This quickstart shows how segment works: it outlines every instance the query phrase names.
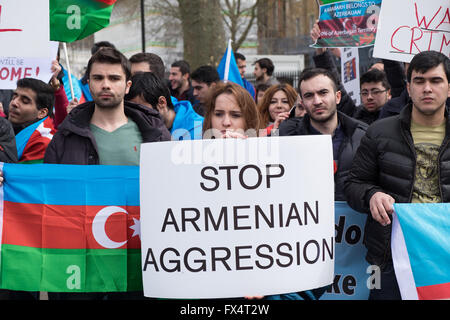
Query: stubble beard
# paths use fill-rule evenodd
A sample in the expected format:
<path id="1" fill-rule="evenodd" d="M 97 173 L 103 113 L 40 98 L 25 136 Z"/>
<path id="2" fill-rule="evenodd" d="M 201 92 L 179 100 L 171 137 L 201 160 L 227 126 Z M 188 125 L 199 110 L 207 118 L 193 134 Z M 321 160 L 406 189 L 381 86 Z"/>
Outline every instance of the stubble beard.
<path id="1" fill-rule="evenodd" d="M 311 119 L 318 123 L 326 123 L 330 121 L 335 115 L 337 113 L 337 109 L 335 109 L 326 117 L 316 117 L 310 114 Z"/>
<path id="2" fill-rule="evenodd" d="M 123 102 L 123 98 L 121 99 L 117 98 L 113 98 L 112 100 L 107 101 L 103 101 L 100 99 L 94 99 L 95 105 L 99 108 L 105 110 L 113 110 L 119 108 L 122 102 Z"/>

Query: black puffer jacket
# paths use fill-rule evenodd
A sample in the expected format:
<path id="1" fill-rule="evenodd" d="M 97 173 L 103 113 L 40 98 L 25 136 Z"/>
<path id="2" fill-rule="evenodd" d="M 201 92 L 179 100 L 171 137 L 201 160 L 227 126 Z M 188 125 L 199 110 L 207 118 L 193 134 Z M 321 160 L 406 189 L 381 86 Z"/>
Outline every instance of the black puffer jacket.
<path id="1" fill-rule="evenodd" d="M 379 120 L 370 126 L 366 134 L 361 141 L 360 147 L 354 159 L 352 168 L 345 186 L 345 192 L 349 205 L 357 211 L 368 214 L 365 229 L 364 242 L 368 250 L 366 258 L 369 263 L 378 265 L 383 269 L 384 265 L 392 259 L 390 247 L 391 225 L 384 227 L 372 218 L 369 207 L 370 198 L 378 191 L 386 193 L 393 197 L 396 203 L 407 203 L 411 202 L 415 175 L 416 159 L 414 144 L 410 130 L 412 105 L 408 104 L 399 115 Z M 449 143 L 450 133 L 450 120 L 447 116 L 446 134 L 440 150 L 438 167 L 439 177 L 439 186 L 442 202 L 450 202 L 450 147 Z"/>
<path id="2" fill-rule="evenodd" d="M 368 125 L 349 117 L 338 111 L 338 120 L 343 129 L 345 136 L 345 140 L 341 143 L 338 156 L 338 167 L 335 176 L 335 201 L 345 201 L 344 189 L 344 185 L 350 170 L 354 155 L 356 154 L 361 139 L 364 135 Z M 310 118 L 307 114 L 302 118 L 290 118 L 282 122 L 279 128 L 279 136 L 310 135 L 314 134 L 311 129 Z"/>
<path id="3" fill-rule="evenodd" d="M 99 158 L 95 139 L 90 129 L 90 123 L 94 110 L 94 102 L 87 102 L 75 108 L 58 127 L 58 131 L 54 136 L 46 151 L 44 159 L 45 163 L 89 165 L 94 164 L 99 164 Z M 169 141 L 171 137 L 169 132 L 162 121 L 158 112 L 140 105 L 125 101 L 125 115 L 135 122 L 141 133 L 144 142 Z"/>
<path id="4" fill-rule="evenodd" d="M 360 105 L 356 110 L 355 114 L 352 117 L 369 125 L 370 125 L 378 119 L 380 113 L 380 109 L 374 112 L 370 112 L 362 105 Z"/>

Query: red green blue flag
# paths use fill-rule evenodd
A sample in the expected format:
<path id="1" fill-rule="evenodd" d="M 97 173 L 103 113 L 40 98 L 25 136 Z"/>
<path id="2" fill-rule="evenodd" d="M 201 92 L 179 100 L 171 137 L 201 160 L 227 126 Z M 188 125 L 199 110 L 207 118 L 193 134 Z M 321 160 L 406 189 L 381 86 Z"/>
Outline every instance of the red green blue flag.
<path id="1" fill-rule="evenodd" d="M 20 131 L 16 136 L 16 144 L 18 151 L 19 163 L 25 164 L 42 163 L 43 161 L 46 149 L 56 131 L 53 124 L 53 120 L 49 117 L 47 117 L 37 122 L 36 122 Z"/>
<path id="2" fill-rule="evenodd" d="M 139 209 L 139 167 L 129 166 L 86 166 L 41 164 L 29 165 L 4 163 L 2 167 L 4 182 L 0 190 L 1 204 L 0 217 L 0 288 L 14 290 L 60 292 L 121 292 L 142 290 Z"/>
<path id="3" fill-rule="evenodd" d="M 438 203 L 440 204 L 394 204 L 395 211 L 392 230 L 392 254 L 397 280 L 403 300 L 423 300 L 450 299 L 450 204 Z"/>
<path id="4" fill-rule="evenodd" d="M 361 0 L 359 1 L 322 1 L 324 4 L 319 7 L 319 20 L 318 24 L 320 29 L 320 37 L 312 47 L 362 47 L 374 45 L 375 40 L 382 0 Z"/>
<path id="5" fill-rule="evenodd" d="M 70 43 L 71 42 L 82 39 L 108 26 L 110 22 L 110 17 L 116 0 L 50 0 L 50 40 Z"/>

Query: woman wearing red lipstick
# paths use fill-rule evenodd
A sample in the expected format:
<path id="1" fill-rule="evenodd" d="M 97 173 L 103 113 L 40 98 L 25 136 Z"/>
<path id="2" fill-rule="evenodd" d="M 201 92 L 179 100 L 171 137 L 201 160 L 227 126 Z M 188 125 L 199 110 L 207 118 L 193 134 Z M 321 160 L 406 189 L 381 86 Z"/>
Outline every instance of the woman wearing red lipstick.
<path id="1" fill-rule="evenodd" d="M 295 90 L 291 85 L 283 83 L 281 84 L 271 86 L 265 93 L 262 100 L 258 105 L 261 125 L 266 128 L 266 132 L 262 134 L 270 135 L 271 131 L 278 128 L 281 122 L 289 118 L 289 112 L 294 105 L 298 96 L 297 92 Z"/>

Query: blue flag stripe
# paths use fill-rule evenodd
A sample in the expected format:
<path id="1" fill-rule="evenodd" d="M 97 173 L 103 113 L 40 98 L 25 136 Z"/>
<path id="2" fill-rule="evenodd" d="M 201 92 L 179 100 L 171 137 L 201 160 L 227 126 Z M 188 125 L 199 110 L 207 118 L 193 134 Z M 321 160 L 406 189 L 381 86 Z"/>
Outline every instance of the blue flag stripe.
<path id="1" fill-rule="evenodd" d="M 98 205 L 139 206 L 139 166 L 90 166 L 68 165 L 36 164 L 31 165 L 21 164 L 11 164 L 5 163 L 3 168 L 4 180 L 4 201 L 22 203 L 60 205 Z"/>
<path id="2" fill-rule="evenodd" d="M 394 206 L 400 222 L 409 256 L 415 282 L 417 287 L 435 285 L 450 282 L 450 248 L 449 244 L 450 226 L 450 204 L 395 204 Z"/>
<path id="3" fill-rule="evenodd" d="M 233 51 L 231 49 L 231 57 L 229 69 L 228 80 L 235 83 L 240 85 L 243 86 L 243 82 L 235 59 Z M 221 80 L 224 80 L 227 54 L 229 49 L 227 46 L 227 50 L 225 52 L 224 56 L 223 56 L 217 69 L 218 72 Z"/>

